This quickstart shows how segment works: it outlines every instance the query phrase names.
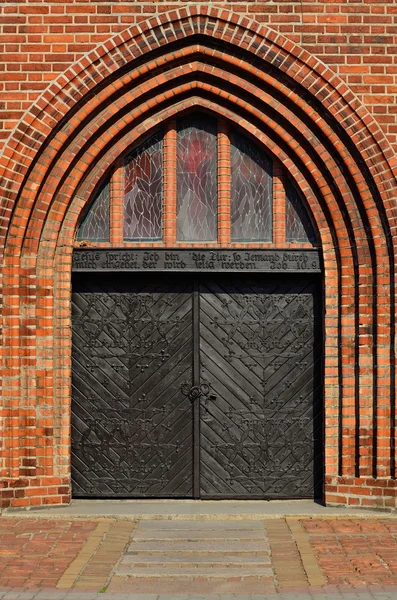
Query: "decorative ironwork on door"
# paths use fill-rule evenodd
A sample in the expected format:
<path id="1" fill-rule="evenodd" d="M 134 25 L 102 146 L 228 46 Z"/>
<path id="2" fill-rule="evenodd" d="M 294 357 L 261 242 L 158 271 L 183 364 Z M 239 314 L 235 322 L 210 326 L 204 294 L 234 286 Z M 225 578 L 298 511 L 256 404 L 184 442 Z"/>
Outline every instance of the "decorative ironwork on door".
<path id="1" fill-rule="evenodd" d="M 75 497 L 303 497 L 320 496 L 322 479 L 321 366 L 320 305 L 317 287 L 310 278 L 289 276 L 288 284 L 273 276 L 270 283 L 240 275 L 208 277 L 189 276 L 150 280 L 142 275 L 133 276 L 141 283 L 128 283 L 113 276 L 107 282 L 101 274 L 101 280 L 76 278 L 73 296 L 73 409 L 72 476 Z"/>
<path id="2" fill-rule="evenodd" d="M 235 278 L 227 280 L 219 278 L 213 279 L 207 278 L 202 286 L 200 298 L 201 317 L 200 322 L 201 378 L 210 383 L 218 400 L 209 406 L 206 421 L 202 424 L 201 495 L 219 497 L 321 497 L 322 462 L 321 385 L 321 342 L 318 317 L 320 306 L 315 284 L 298 277 L 287 284 L 275 278 L 271 284 L 261 284 L 257 279 Z"/>
<path id="3" fill-rule="evenodd" d="M 191 379 L 192 348 L 191 307 L 191 291 L 188 286 L 178 285 L 144 285 L 138 286 L 104 282 L 99 285 L 76 284 L 73 296 L 73 475 L 74 496 L 188 496 L 191 492 L 192 467 L 191 410 L 180 391 L 181 382 Z"/>

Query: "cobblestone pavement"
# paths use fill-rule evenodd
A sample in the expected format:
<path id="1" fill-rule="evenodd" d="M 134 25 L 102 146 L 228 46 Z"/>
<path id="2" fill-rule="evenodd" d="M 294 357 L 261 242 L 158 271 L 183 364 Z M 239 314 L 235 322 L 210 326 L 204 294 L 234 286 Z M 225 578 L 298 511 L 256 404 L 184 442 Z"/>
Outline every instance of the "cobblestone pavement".
<path id="1" fill-rule="evenodd" d="M 127 520 L 105 518 L 86 520 L 6 517 L 0 519 L 0 600 L 99 600 L 107 597 L 113 600 L 266 600 L 397 600 L 397 519 L 383 517 L 358 519 L 324 518 L 288 518 L 245 520 Z"/>

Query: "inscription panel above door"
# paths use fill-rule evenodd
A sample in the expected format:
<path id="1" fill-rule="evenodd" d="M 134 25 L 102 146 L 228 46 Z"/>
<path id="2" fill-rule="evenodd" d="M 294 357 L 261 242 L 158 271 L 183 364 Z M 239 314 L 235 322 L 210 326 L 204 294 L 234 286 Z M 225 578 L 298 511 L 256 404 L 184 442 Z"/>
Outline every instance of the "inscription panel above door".
<path id="1" fill-rule="evenodd" d="M 250 274 L 255 273 L 321 273 L 321 255 L 318 249 L 239 249 L 233 250 L 219 249 L 215 250 L 205 249 L 166 249 L 154 248 L 150 251 L 136 248 L 113 249 L 99 248 L 80 248 L 73 251 L 73 271 L 78 272 L 176 272 L 180 273 L 199 272 L 245 273 Z"/>

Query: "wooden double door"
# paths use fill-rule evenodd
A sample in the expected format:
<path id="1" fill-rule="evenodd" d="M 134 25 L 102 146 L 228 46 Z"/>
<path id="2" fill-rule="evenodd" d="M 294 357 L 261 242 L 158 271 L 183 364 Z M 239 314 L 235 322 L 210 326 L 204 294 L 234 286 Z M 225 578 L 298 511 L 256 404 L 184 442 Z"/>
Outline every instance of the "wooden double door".
<path id="1" fill-rule="evenodd" d="M 296 276 L 221 274 L 205 275 L 191 274 L 171 275 L 133 273 L 121 275 L 75 275 L 72 302 L 73 346 L 72 401 L 72 476 L 74 497 L 115 498 L 306 498 L 321 496 L 323 467 L 322 442 L 322 384 L 321 297 L 315 276 Z"/>

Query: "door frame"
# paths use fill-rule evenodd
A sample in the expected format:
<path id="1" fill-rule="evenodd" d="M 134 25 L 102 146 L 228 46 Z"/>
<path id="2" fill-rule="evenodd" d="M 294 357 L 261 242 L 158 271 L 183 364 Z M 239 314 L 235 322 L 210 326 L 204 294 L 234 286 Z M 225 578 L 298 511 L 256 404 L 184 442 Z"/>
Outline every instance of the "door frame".
<path id="1" fill-rule="evenodd" d="M 277 275 L 323 275 L 323 260 L 321 250 L 316 248 L 306 249 L 277 249 L 273 248 L 263 249 L 229 249 L 177 248 L 171 249 L 153 248 L 149 249 L 139 248 L 84 248 L 74 248 L 72 262 L 72 273 L 79 273 L 154 273 L 193 274 L 192 298 L 193 368 L 193 387 L 198 395 L 197 400 L 193 402 L 192 412 L 193 426 L 193 499 L 201 499 L 200 488 L 200 324 L 200 274 L 204 277 L 216 273 L 256 275 L 262 274 Z M 322 352 L 320 372 L 322 391 L 322 414 L 324 418 L 324 352 Z M 324 320 L 324 294 L 321 288 L 321 319 Z M 325 419 L 322 417 L 322 442 L 324 447 L 325 433 Z M 325 476 L 325 452 L 322 452 L 322 471 Z M 225 496 L 215 499 L 243 499 L 237 495 L 229 498 Z M 323 476 L 322 491 L 323 497 L 325 481 Z M 253 495 L 252 499 L 265 499 Z M 322 335 L 322 349 L 324 346 L 324 335 Z"/>

